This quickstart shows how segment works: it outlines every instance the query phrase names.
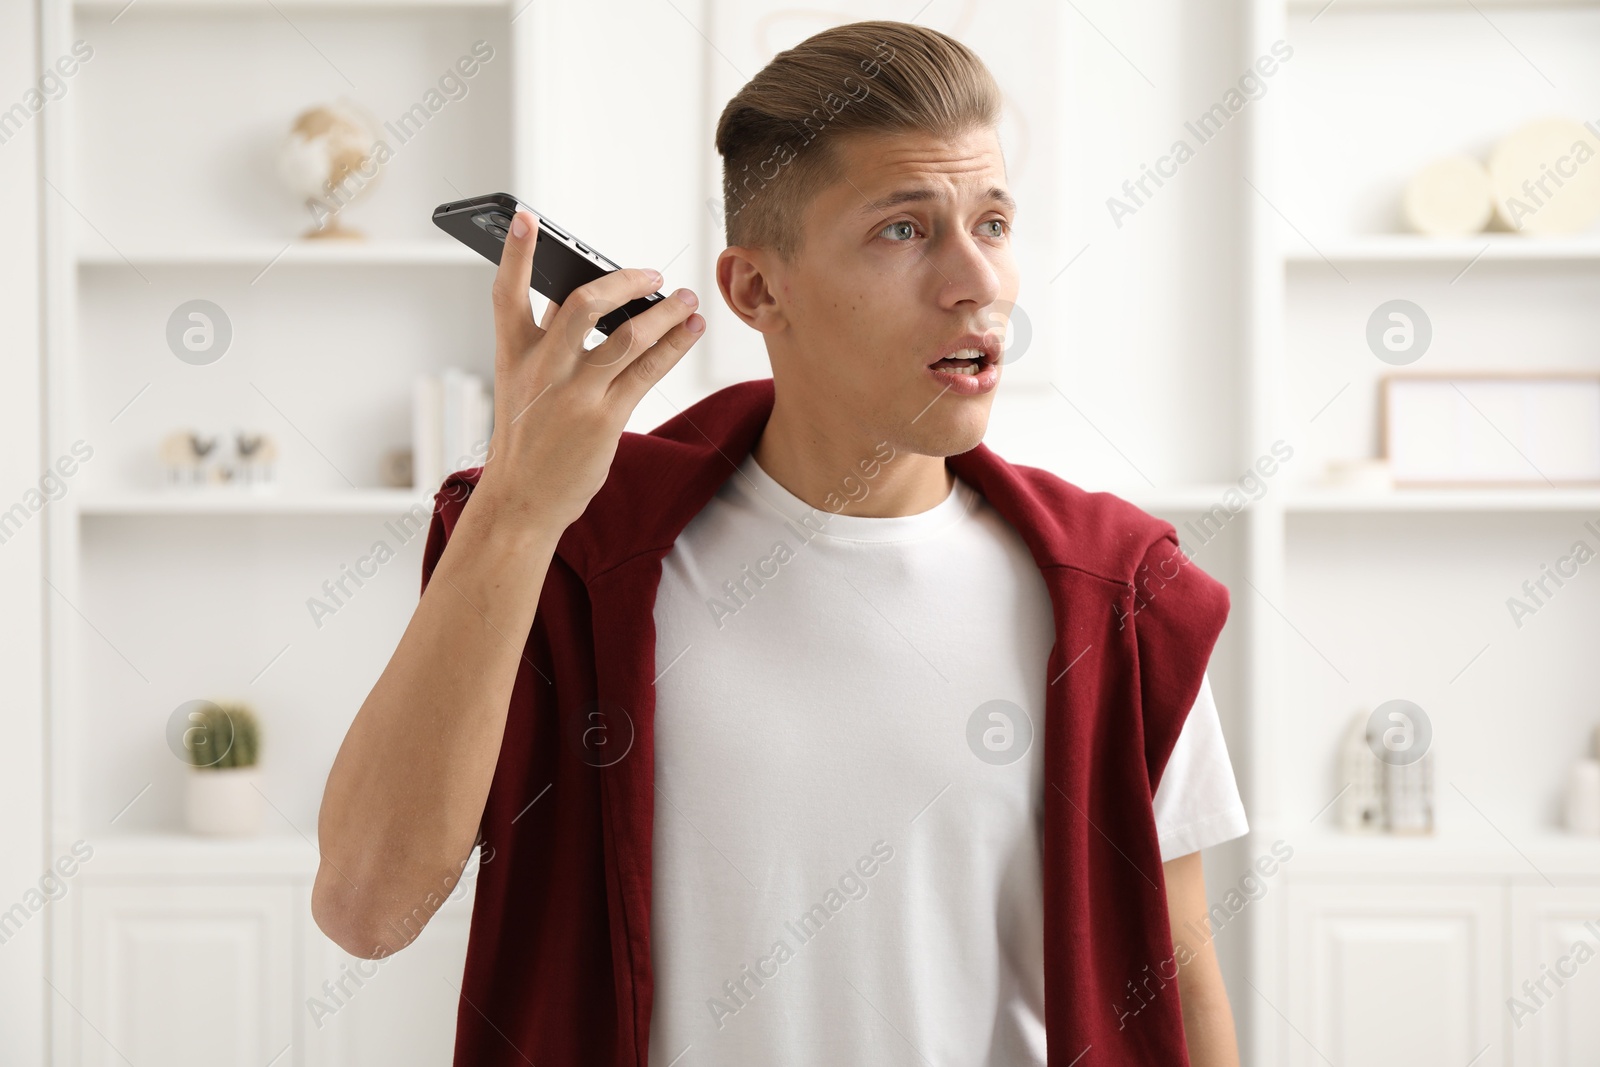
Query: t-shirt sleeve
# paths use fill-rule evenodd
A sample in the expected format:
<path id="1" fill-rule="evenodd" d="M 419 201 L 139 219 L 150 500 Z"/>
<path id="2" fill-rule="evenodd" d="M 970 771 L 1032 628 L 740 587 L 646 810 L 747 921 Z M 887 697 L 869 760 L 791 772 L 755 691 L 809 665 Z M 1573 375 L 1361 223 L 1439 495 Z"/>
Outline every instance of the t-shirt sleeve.
<path id="1" fill-rule="evenodd" d="M 1148 783 L 1153 797 L 1189 712 L 1197 700 L 1213 649 L 1227 618 L 1230 605 L 1228 589 L 1186 556 L 1171 529 L 1148 546 L 1131 584 L 1131 605 L 1119 625 L 1132 625 L 1136 640 L 1138 703 Z"/>
<path id="2" fill-rule="evenodd" d="M 1200 692 L 1187 716 L 1155 794 L 1153 804 L 1163 862 L 1245 835 L 1249 829 L 1207 673 L 1203 678 Z"/>

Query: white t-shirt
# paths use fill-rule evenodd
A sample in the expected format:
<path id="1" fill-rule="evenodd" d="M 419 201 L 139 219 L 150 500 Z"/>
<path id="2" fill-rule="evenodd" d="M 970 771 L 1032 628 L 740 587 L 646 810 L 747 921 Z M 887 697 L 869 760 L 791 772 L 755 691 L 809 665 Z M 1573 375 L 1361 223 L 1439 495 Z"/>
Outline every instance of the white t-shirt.
<path id="1" fill-rule="evenodd" d="M 684 530 L 665 559 L 654 612 L 657 631 L 652 929 L 655 992 L 648 1059 L 652 1067 L 862 1065 L 919 1061 L 1002 1067 L 1045 1063 L 1041 811 L 1045 784 L 1041 744 L 1046 665 L 1055 632 L 1046 585 L 1024 541 L 974 489 L 958 479 L 944 502 L 915 516 L 872 518 L 813 509 L 773 480 L 750 456 Z M 1248 829 L 1207 678 L 1152 799 L 1163 860 L 1242 835 Z"/>

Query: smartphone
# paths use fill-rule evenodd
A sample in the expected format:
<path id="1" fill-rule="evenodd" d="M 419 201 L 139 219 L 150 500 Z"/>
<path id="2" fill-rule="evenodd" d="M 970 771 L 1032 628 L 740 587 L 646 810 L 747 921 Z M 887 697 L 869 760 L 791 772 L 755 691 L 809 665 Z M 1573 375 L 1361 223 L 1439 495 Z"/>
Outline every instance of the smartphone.
<path id="1" fill-rule="evenodd" d="M 498 265 L 513 214 L 519 210 L 531 211 L 539 220 L 530 280 L 531 288 L 560 305 L 579 286 L 622 268 L 543 214 L 504 192 L 481 195 L 437 206 L 432 220 L 444 231 Z M 659 291 L 630 301 L 599 319 L 594 328 L 607 336 L 623 323 L 665 298 Z"/>

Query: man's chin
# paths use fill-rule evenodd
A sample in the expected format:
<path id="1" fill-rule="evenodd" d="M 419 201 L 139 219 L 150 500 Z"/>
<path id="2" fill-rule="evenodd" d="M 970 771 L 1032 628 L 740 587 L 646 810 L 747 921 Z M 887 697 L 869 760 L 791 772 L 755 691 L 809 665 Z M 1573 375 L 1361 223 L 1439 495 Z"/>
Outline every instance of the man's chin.
<path id="1" fill-rule="evenodd" d="M 913 421 L 903 435 L 905 449 L 919 454 L 944 457 L 961 454 L 975 448 L 985 437 L 989 414 L 988 405 L 965 404 L 940 411 L 936 403 Z"/>

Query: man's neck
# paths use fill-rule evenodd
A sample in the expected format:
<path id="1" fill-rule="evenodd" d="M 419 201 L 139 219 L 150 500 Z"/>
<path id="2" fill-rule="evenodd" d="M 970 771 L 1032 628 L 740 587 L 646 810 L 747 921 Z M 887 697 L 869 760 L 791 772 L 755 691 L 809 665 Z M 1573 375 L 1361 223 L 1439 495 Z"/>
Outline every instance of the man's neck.
<path id="1" fill-rule="evenodd" d="M 884 440 L 867 440 L 840 427 L 791 417 L 781 404 L 777 404 L 751 453 L 762 469 L 786 490 L 818 510 L 867 517 L 896 517 L 926 512 L 945 500 L 955 481 L 942 457 L 903 452 Z"/>

